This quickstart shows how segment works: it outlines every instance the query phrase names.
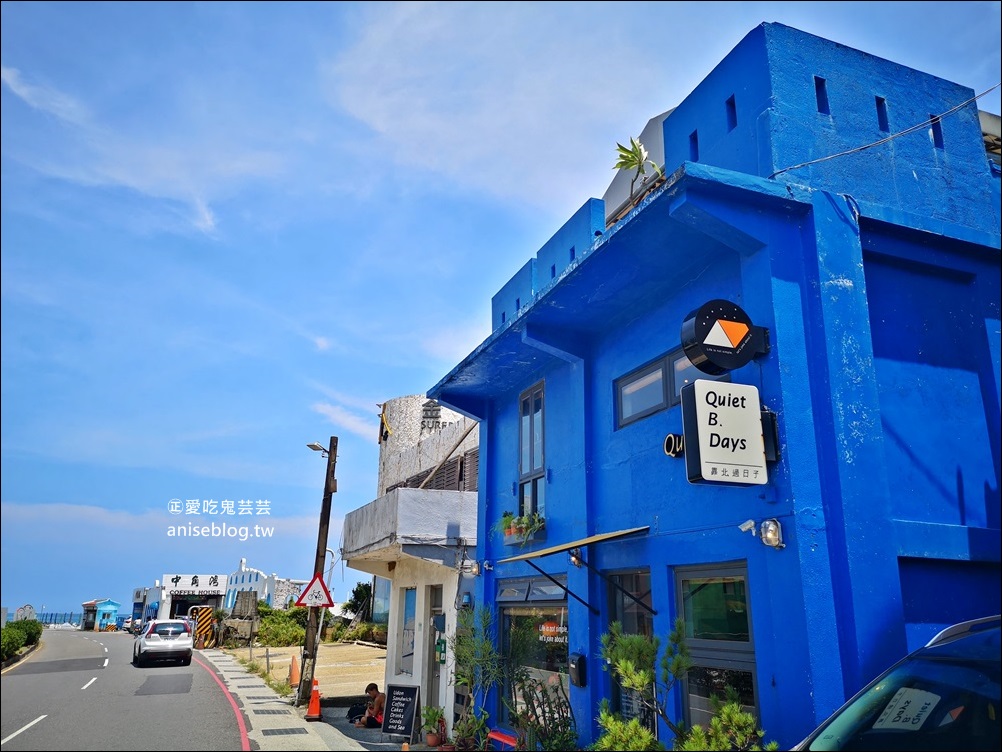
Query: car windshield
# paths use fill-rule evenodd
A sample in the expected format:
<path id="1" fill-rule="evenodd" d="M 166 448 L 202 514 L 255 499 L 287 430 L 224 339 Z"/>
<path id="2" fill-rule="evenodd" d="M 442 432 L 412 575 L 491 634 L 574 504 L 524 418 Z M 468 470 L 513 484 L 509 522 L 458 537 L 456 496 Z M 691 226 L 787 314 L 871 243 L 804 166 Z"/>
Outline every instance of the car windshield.
<path id="1" fill-rule="evenodd" d="M 836 714 L 812 736 L 803 749 L 811 750 L 998 750 L 1000 746 L 1000 651 L 999 629 L 921 650 L 893 668 Z"/>

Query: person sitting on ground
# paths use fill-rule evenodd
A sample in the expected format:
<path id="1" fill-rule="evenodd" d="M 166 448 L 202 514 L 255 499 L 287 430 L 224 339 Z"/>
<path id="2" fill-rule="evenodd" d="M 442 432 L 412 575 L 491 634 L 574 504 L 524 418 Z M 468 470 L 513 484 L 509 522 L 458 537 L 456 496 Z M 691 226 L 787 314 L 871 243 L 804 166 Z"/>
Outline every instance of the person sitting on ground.
<path id="1" fill-rule="evenodd" d="M 383 716 L 385 701 L 385 694 L 380 692 L 376 683 L 371 683 L 365 688 L 365 693 L 370 699 L 364 715 L 354 725 L 359 728 L 377 728 L 382 726 Z"/>

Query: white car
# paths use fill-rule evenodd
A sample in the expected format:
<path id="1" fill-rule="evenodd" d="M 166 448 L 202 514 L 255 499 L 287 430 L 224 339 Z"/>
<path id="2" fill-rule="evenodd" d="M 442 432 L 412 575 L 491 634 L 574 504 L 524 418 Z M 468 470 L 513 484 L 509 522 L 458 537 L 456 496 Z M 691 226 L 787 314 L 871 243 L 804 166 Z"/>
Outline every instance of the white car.
<path id="1" fill-rule="evenodd" d="M 142 666 L 154 660 L 179 660 L 184 667 L 190 665 L 193 653 L 193 640 L 191 627 L 185 619 L 172 619 L 168 620 L 150 620 L 135 639 L 133 654 L 133 665 Z"/>

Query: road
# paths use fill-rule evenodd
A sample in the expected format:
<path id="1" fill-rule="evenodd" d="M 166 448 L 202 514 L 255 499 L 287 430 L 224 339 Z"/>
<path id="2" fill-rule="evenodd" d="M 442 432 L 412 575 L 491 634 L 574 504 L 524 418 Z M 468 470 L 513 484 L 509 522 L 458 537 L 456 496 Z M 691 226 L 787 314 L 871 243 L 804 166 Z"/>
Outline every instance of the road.
<path id="1" fill-rule="evenodd" d="M 190 667 L 169 663 L 137 668 L 131 665 L 133 638 L 125 633 L 91 633 L 45 629 L 41 646 L 35 653 L 4 672 L 0 684 L 2 699 L 0 718 L 0 741 L 4 751 L 69 749 L 82 750 L 249 750 L 242 720 L 229 694 L 197 651 Z"/>

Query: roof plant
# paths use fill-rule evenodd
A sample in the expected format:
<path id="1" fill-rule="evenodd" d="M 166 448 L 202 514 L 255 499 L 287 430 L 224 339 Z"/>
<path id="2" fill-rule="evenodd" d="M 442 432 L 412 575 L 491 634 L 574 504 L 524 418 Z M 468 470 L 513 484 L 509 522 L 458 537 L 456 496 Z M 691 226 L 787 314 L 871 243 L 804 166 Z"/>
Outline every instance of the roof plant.
<path id="1" fill-rule="evenodd" d="M 617 142 L 618 159 L 612 169 L 623 169 L 635 171 L 630 183 L 630 200 L 634 198 L 635 185 L 640 176 L 644 176 L 644 183 L 646 180 L 648 165 L 659 179 L 663 174 L 661 167 L 653 160 L 649 158 L 648 151 L 639 139 L 631 136 L 629 148 Z"/>

